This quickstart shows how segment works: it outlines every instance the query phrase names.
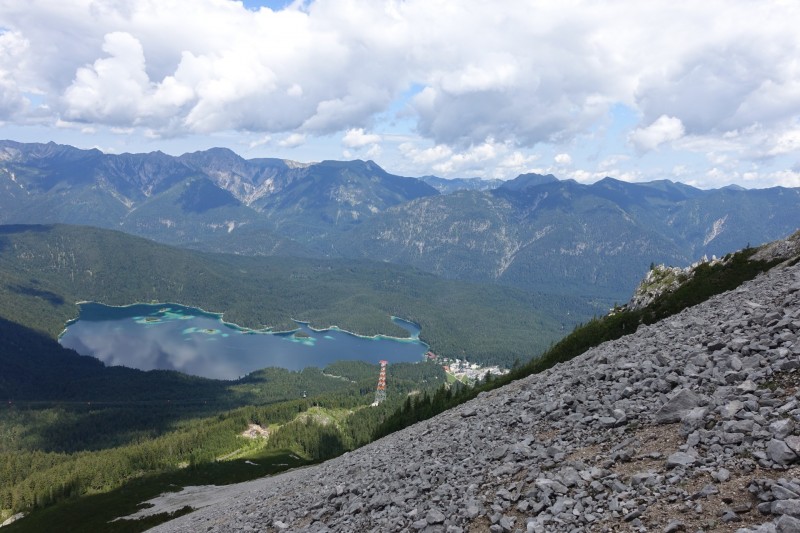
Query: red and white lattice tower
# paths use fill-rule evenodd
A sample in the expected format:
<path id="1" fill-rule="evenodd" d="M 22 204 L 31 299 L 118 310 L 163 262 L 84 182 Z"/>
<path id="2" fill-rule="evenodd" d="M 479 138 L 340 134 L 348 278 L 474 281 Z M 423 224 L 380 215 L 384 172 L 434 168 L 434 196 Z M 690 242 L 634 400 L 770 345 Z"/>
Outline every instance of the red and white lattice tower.
<path id="1" fill-rule="evenodd" d="M 389 361 L 381 360 L 379 365 L 381 365 L 376 392 L 375 403 L 376 405 L 380 403 L 386 399 L 386 367 Z"/>

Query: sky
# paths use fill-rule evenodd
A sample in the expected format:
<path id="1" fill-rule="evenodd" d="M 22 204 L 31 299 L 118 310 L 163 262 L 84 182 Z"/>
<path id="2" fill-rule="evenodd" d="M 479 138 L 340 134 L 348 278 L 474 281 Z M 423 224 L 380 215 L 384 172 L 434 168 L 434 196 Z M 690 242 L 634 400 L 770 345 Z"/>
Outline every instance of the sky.
<path id="1" fill-rule="evenodd" d="M 800 185 L 800 3 L 795 1 L 707 0 L 702 2 L 587 0 L 272 0 L 0 0 L 0 138 L 29 142 L 55 142 L 112 153 L 161 151 L 175 155 L 223 145 L 246 158 L 275 157 L 307 162 L 329 159 L 370 159 L 396 175 L 510 179 L 524 172 L 550 173 L 589 184 L 606 176 L 633 182 L 668 179 L 706 188 L 736 184 L 750 188 Z"/>

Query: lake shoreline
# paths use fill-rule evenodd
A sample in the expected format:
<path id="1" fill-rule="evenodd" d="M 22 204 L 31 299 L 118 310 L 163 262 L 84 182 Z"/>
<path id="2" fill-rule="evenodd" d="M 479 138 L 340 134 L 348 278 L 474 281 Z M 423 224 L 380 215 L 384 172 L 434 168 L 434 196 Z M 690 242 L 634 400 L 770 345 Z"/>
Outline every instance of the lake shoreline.
<path id="1" fill-rule="evenodd" d="M 103 302 L 87 300 L 74 302 L 79 307 L 84 304 L 99 304 L 107 307 L 123 309 L 140 305 L 155 306 L 168 306 L 172 305 L 190 309 L 196 309 L 207 315 L 217 316 L 222 324 L 236 330 L 247 333 L 282 335 L 292 334 L 302 329 L 298 327 L 290 330 L 274 330 L 270 327 L 258 328 L 244 327 L 232 322 L 224 321 L 224 312 L 209 311 L 197 306 L 184 304 L 176 302 L 161 302 L 157 303 L 147 302 L 135 302 L 130 304 L 118 305 L 108 304 Z M 429 345 L 420 339 L 421 326 L 413 321 L 392 315 L 388 316 L 393 320 L 399 320 L 412 325 L 419 331 L 416 335 L 409 335 L 409 337 L 399 337 L 383 334 L 365 335 L 344 329 L 336 325 L 320 328 L 311 327 L 311 322 L 292 318 L 288 319 L 298 324 L 302 324 L 317 333 L 323 333 L 327 331 L 335 331 L 345 333 L 359 338 L 377 340 L 383 339 L 404 342 L 418 341 L 429 347 Z M 79 320 L 80 316 L 67 320 L 63 329 L 56 339 L 60 339 L 70 325 Z"/>
<path id="2" fill-rule="evenodd" d="M 173 302 L 141 302 L 122 305 L 110 305 L 94 301 L 76 302 L 80 310 L 78 318 L 68 321 L 59 338 L 60 344 L 81 354 L 94 357 L 110 366 L 126 366 L 145 371 L 160 369 L 171 370 L 211 379 L 232 380 L 264 368 L 275 367 L 298 372 L 308 367 L 323 368 L 336 361 L 362 361 L 373 365 L 384 359 L 394 363 L 422 363 L 430 346 L 419 338 L 420 327 L 412 321 L 389 315 L 394 324 L 408 333 L 407 337 L 384 335 L 360 335 L 335 326 L 316 328 L 308 321 L 292 319 L 298 327 L 284 332 L 275 332 L 268 328 L 255 329 L 224 321 L 224 314 Z"/>

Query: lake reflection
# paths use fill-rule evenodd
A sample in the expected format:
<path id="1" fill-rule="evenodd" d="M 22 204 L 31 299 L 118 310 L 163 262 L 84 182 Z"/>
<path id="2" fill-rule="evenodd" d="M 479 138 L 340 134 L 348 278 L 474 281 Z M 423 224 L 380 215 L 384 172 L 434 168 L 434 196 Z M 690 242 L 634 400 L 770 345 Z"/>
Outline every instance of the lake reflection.
<path id="1" fill-rule="evenodd" d="M 96 303 L 81 303 L 79 319 L 67 325 L 58 342 L 84 355 L 91 355 L 110 365 L 122 365 L 143 370 L 164 369 L 217 379 L 236 379 L 255 370 L 272 366 L 297 371 L 309 366 L 322 368 L 337 360 L 359 360 L 376 364 L 383 358 L 391 363 L 420 361 L 429 347 L 417 339 L 419 330 L 411 323 L 394 318 L 396 323 L 411 332 L 412 339 L 399 340 L 384 337 L 364 338 L 336 329 L 314 331 L 305 324 L 298 323 L 299 331 L 292 333 L 262 333 L 244 329 L 222 322 L 220 315 L 174 304 L 136 305 L 121 307 L 112 307 Z"/>

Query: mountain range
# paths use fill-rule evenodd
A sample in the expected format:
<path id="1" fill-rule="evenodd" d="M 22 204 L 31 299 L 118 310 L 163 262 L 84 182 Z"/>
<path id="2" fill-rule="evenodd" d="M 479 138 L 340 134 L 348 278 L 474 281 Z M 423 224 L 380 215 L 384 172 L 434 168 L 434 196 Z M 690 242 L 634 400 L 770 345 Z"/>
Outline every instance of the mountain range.
<path id="1" fill-rule="evenodd" d="M 0 140 L 0 223 L 70 223 L 117 229 L 163 242 L 202 250 L 253 255 L 364 258 L 410 265 L 449 278 L 509 285 L 528 290 L 579 295 L 605 303 L 626 299 L 651 262 L 685 265 L 704 255 L 718 255 L 785 236 L 800 226 L 800 189 L 777 187 L 753 191 L 735 187 L 705 190 L 666 180 L 632 184 L 609 177 L 590 185 L 549 175 L 525 174 L 505 182 L 468 179 L 446 180 L 432 176 L 416 178 L 393 175 L 371 161 L 326 161 L 308 164 L 268 158 L 246 160 L 228 149 L 217 148 L 173 157 L 160 152 L 118 155 L 54 144 L 27 144 Z"/>

